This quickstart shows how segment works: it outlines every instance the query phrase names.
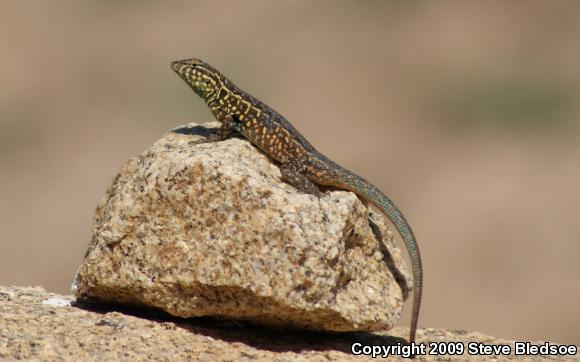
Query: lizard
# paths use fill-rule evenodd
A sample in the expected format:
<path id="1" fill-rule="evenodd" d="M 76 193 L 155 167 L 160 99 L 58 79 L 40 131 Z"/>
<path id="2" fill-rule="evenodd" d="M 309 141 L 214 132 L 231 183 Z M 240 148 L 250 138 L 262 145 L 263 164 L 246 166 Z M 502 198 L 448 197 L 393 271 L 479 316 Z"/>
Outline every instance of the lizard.
<path id="1" fill-rule="evenodd" d="M 415 342 L 421 304 L 423 284 L 423 273 L 422 262 L 418 244 L 413 231 L 399 208 L 378 188 L 358 175 L 342 167 L 319 152 L 280 114 L 262 102 L 240 89 L 220 72 L 201 60 L 194 58 L 171 62 L 171 67 L 207 104 L 220 126 L 215 132 L 210 134 L 204 142 L 214 142 L 226 139 L 236 131 L 260 149 L 268 156 L 278 162 L 282 178 L 300 191 L 321 197 L 319 186 L 332 187 L 353 192 L 366 203 L 372 204 L 388 217 L 395 226 L 403 239 L 411 260 L 414 286 L 409 343 Z"/>

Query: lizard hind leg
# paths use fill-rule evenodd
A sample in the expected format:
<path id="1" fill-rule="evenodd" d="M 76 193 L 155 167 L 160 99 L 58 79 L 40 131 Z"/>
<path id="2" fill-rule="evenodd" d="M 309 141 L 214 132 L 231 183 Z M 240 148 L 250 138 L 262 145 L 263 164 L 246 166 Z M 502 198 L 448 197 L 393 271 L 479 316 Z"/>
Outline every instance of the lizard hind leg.
<path id="1" fill-rule="evenodd" d="M 322 196 L 320 191 L 316 184 L 309 180 L 305 174 L 300 172 L 298 167 L 291 163 L 288 163 L 280 165 L 280 171 L 282 175 L 283 180 L 293 186 L 300 191 L 320 197 Z"/>

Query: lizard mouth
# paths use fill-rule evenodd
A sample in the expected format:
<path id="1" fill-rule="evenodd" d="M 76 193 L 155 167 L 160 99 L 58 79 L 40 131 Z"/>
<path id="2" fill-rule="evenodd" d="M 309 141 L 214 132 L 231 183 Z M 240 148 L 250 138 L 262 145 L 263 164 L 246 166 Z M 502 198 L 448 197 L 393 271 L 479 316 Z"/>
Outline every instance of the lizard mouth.
<path id="1" fill-rule="evenodd" d="M 177 60 L 179 61 L 174 61 L 171 63 L 171 67 L 175 72 L 180 73 L 182 72 L 185 67 L 191 67 L 191 65 L 182 60 Z"/>
<path id="2" fill-rule="evenodd" d="M 175 61 L 171 62 L 171 68 L 175 71 L 177 71 L 181 65 L 182 64 L 181 61 Z"/>

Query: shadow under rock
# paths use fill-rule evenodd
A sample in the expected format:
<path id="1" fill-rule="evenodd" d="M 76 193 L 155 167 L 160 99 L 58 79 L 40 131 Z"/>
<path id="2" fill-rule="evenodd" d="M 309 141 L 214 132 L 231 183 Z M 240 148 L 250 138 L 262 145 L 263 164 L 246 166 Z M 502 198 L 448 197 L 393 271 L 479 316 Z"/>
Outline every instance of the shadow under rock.
<path id="1" fill-rule="evenodd" d="M 100 302 L 84 301 L 75 301 L 72 306 L 104 315 L 110 312 L 117 312 L 131 316 L 161 323 L 169 322 L 191 333 L 203 335 L 226 342 L 234 342 L 243 343 L 253 348 L 275 352 L 284 352 L 321 351 L 333 350 L 351 354 L 352 345 L 357 342 L 366 345 L 407 345 L 406 340 L 400 337 L 379 335 L 371 332 L 349 332 L 337 333 L 292 329 L 281 329 L 265 327 L 242 321 L 223 320 L 210 317 L 181 318 L 170 315 L 158 309 L 150 308 L 138 308 L 114 304 L 108 304 Z M 104 319 L 100 323 L 106 324 L 111 323 Z"/>

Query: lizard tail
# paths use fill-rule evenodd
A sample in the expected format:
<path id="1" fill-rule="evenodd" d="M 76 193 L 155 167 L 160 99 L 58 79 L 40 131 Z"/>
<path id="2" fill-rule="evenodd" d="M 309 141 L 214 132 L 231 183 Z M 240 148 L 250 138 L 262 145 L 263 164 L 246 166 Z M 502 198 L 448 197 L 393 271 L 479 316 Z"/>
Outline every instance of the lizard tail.
<path id="1" fill-rule="evenodd" d="M 387 196 L 376 187 L 367 181 L 345 169 L 342 179 L 343 184 L 338 186 L 356 193 L 360 197 L 369 202 L 379 209 L 388 217 L 398 230 L 405 244 L 411 260 L 414 283 L 413 299 L 411 321 L 409 343 L 414 343 L 416 335 L 422 296 L 423 282 L 423 276 L 422 261 L 417 241 L 413 232 L 409 224 L 400 210 Z"/>

